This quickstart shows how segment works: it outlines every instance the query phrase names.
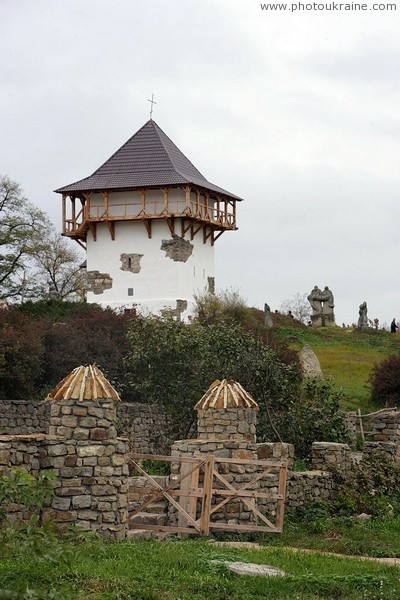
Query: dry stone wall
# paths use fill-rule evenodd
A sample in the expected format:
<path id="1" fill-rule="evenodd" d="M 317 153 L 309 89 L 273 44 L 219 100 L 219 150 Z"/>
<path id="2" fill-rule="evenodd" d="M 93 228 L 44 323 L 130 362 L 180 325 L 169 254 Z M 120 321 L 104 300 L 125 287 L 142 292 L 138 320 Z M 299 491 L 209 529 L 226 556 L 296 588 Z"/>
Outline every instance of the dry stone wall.
<path id="1" fill-rule="evenodd" d="M 0 400 L 0 434 L 16 434 L 18 435 L 36 433 L 46 433 L 48 429 L 48 424 L 50 412 L 50 408 L 49 404 L 44 402 L 34 403 L 22 400 Z"/>
<path id="2" fill-rule="evenodd" d="M 146 453 L 168 453 L 170 445 L 167 420 L 165 412 L 161 406 L 138 403 L 121 403 L 118 406 L 115 426 L 119 436 L 128 438 L 130 442 L 130 447 L 133 452 Z M 29 401 L 15 400 L 0 400 L 0 434 L 20 435 L 49 432 L 50 402 L 33 403 Z M 60 417 L 61 421 L 57 423 L 57 429 L 50 432 L 70 435 L 72 427 L 76 426 L 80 418 L 89 419 L 86 423 L 90 423 L 95 414 L 72 414 L 72 409 L 66 408 L 67 412 Z M 86 432 L 75 432 L 75 435 L 86 435 L 90 434 Z M 82 406 L 78 412 L 82 412 Z M 102 435 L 98 431 L 96 435 Z"/>

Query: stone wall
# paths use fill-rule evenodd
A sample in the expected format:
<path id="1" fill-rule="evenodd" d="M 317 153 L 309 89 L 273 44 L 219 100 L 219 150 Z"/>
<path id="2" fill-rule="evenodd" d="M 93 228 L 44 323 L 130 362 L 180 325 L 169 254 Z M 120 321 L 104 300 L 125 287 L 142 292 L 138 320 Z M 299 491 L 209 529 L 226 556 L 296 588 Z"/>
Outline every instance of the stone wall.
<path id="1" fill-rule="evenodd" d="M 373 416 L 372 421 L 372 431 L 368 436 L 368 441 L 379 442 L 394 442 L 400 445 L 400 413 L 395 410 L 389 410 L 380 412 Z"/>
<path id="2" fill-rule="evenodd" d="M 170 442 L 168 431 L 167 418 L 163 408 L 159 405 L 151 405 L 139 403 L 120 403 L 117 407 L 117 418 L 116 425 L 119 436 L 128 438 L 131 451 L 144 454 L 153 453 L 169 454 Z"/>
<path id="3" fill-rule="evenodd" d="M 56 474 L 55 494 L 50 505 L 42 511 L 42 516 L 51 518 L 60 523 L 75 523 L 84 529 L 95 531 L 117 538 L 125 537 L 127 518 L 128 469 L 125 458 L 127 447 L 126 441 L 116 438 L 97 442 L 68 439 L 62 436 L 52 436 L 40 434 L 21 436 L 0 436 L 0 473 L 10 467 L 22 467 L 33 475 L 37 475 L 39 471 L 51 470 Z M 16 505 L 7 505 L 7 513 L 14 518 L 23 518 L 31 513 Z"/>
<path id="4" fill-rule="evenodd" d="M 13 434 L 18 435 L 36 433 L 46 433 L 48 429 L 48 425 L 50 410 L 49 404 L 45 402 L 36 403 L 20 400 L 0 400 L 0 434 Z"/>
<path id="5" fill-rule="evenodd" d="M 131 451 L 141 453 L 168 453 L 170 444 L 166 415 L 161 406 L 138 403 L 119 403 L 117 407 L 117 417 L 116 426 L 118 434 L 129 439 Z M 35 403 L 19 400 L 0 400 L 0 434 L 20 435 L 49 432 L 50 402 Z M 70 424 L 75 421 L 70 419 Z"/>
<path id="6" fill-rule="evenodd" d="M 351 466 L 351 452 L 350 448 L 347 444 L 343 444 L 326 442 L 314 442 L 312 446 L 312 467 L 316 470 L 328 470 L 334 468 L 344 474 Z"/>

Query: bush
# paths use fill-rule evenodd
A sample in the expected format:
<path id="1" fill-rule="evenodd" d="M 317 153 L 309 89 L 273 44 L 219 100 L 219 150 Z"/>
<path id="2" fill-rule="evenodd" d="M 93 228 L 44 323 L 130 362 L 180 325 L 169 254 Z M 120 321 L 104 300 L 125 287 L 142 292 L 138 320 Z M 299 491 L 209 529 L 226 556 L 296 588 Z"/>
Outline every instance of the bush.
<path id="1" fill-rule="evenodd" d="M 194 406 L 215 379 L 235 379 L 260 403 L 267 395 L 269 401 L 279 403 L 284 397 L 286 401 L 294 395 L 297 388 L 296 369 L 281 363 L 272 350 L 261 341 L 238 325 L 232 325 L 227 327 L 225 323 L 202 325 L 198 323 L 190 325 L 175 321 L 170 317 L 138 317 L 130 322 L 128 329 L 128 337 L 130 349 L 126 362 L 131 384 L 142 402 L 163 404 L 170 416 L 173 426 L 173 436 L 187 436 L 196 418 Z"/>
<path id="2" fill-rule="evenodd" d="M 380 363 L 374 367 L 370 379 L 372 388 L 371 395 L 374 402 L 384 407 L 392 407 L 397 405 L 400 401 L 400 379 L 399 375 L 400 371 L 400 355 L 396 355 L 392 354 Z"/>
<path id="3" fill-rule="evenodd" d="M 11 503 L 21 505 L 28 509 L 41 509 L 44 503 L 50 501 L 54 494 L 54 486 L 55 476 L 53 472 L 49 471 L 40 473 L 36 477 L 30 474 L 23 469 L 15 467 L 8 470 L 0 476 L 0 518 L 4 518 L 5 514 L 5 510 L 4 505 Z"/>
<path id="4" fill-rule="evenodd" d="M 377 453 L 358 464 L 354 464 L 344 478 L 339 473 L 334 472 L 338 490 L 337 498 L 334 504 L 334 509 L 336 513 L 347 515 L 366 513 L 376 516 L 391 516 L 395 514 L 400 514 L 400 466 L 390 461 L 382 454 Z"/>
<path id="5" fill-rule="evenodd" d="M 269 409 L 267 413 L 260 413 L 258 432 L 260 440 L 271 441 L 278 441 L 277 432 L 279 432 L 281 440 L 295 445 L 296 458 L 304 459 L 310 458 L 311 453 L 311 446 L 314 441 L 341 442 L 347 442 L 347 433 L 344 421 L 344 415 L 340 412 L 339 403 L 343 393 L 333 390 L 333 384 L 328 380 L 306 378 L 298 389 L 296 396 L 287 395 L 286 399 L 282 398 L 280 402 L 269 402 L 266 398 L 265 403 Z"/>
<path id="6" fill-rule="evenodd" d="M 22 314 L 14 306 L 7 309 L 0 310 L 0 399 L 31 399 L 35 394 L 40 376 L 44 351 L 43 341 L 44 333 L 43 325 Z"/>

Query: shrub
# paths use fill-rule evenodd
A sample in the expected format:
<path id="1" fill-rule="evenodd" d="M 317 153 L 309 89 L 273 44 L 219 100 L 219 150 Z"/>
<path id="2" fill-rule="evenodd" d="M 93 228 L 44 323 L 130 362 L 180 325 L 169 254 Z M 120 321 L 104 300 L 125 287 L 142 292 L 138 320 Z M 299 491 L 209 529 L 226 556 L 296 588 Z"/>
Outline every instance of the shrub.
<path id="1" fill-rule="evenodd" d="M 394 513 L 400 514 L 400 466 L 390 461 L 382 454 L 377 453 L 358 464 L 354 464 L 344 478 L 338 473 L 334 471 L 338 492 L 337 498 L 334 504 L 337 512 L 347 515 L 357 514 L 365 512 L 375 516 L 388 516 Z"/>
<path id="2" fill-rule="evenodd" d="M 372 389 L 371 393 L 373 401 L 382 406 L 387 407 L 396 406 L 400 401 L 400 379 L 399 375 L 400 371 L 400 355 L 391 354 L 380 363 L 374 367 L 370 378 Z"/>
<path id="3" fill-rule="evenodd" d="M 53 483 L 55 479 L 54 473 L 50 471 L 42 472 L 37 476 L 30 474 L 23 469 L 15 467 L 8 470 L 0 476 L 0 517 L 4 518 L 5 514 L 4 505 L 10 503 L 23 505 L 26 509 L 38 509 L 42 508 L 44 503 L 50 501 L 54 494 L 54 488 Z"/>
<path id="4" fill-rule="evenodd" d="M 269 412 L 260 413 L 258 430 L 260 440 L 271 441 L 279 441 L 278 432 L 282 441 L 291 443 L 295 446 L 296 456 L 301 459 L 308 459 L 311 454 L 311 446 L 314 441 L 347 442 L 347 436 L 344 417 L 339 408 L 339 402 L 342 396 L 341 392 L 334 391 L 332 383 L 328 380 L 306 378 L 298 388 L 296 396 L 290 395 L 281 398 L 279 402 L 272 402 L 265 397 L 264 402 Z"/>
<path id="5" fill-rule="evenodd" d="M 0 399 L 31 399 L 34 395 L 41 372 L 42 360 L 44 352 L 43 340 L 44 336 L 43 325 L 39 322 L 33 321 L 28 317 L 22 314 L 14 306 L 7 309 L 0 310 Z"/>
<path id="6" fill-rule="evenodd" d="M 227 326 L 223 323 L 202 325 L 198 323 L 190 325 L 175 321 L 170 317 L 138 317 L 129 323 L 128 334 L 130 349 L 126 362 L 131 384 L 142 402 L 163 404 L 170 416 L 173 424 L 174 435 L 187 436 L 196 417 L 193 407 L 215 379 L 235 379 L 259 402 L 267 396 L 270 402 L 280 402 L 282 398 L 292 397 L 297 386 L 295 370 L 279 361 L 273 351 L 261 341 L 238 325 Z"/>

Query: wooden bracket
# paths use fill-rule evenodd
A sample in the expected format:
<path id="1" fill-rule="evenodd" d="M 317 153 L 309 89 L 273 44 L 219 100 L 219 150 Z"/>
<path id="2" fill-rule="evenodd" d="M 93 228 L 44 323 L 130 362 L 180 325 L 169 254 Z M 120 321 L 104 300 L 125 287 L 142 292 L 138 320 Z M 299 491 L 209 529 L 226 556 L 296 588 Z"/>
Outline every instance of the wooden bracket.
<path id="1" fill-rule="evenodd" d="M 191 240 L 193 240 L 195 236 L 203 226 L 202 224 L 201 224 L 196 227 L 192 225 L 191 226 Z"/>
<path id="2" fill-rule="evenodd" d="M 88 225 L 88 227 L 92 234 L 94 242 L 95 241 L 97 241 L 97 231 L 96 222 L 89 222 Z"/>
<path id="3" fill-rule="evenodd" d="M 182 219 L 181 224 L 181 232 L 182 238 L 184 238 L 186 233 L 191 229 L 192 223 L 189 221 L 185 226 L 185 221 L 186 220 Z"/>
<path id="4" fill-rule="evenodd" d="M 152 223 L 151 219 L 150 219 L 146 218 L 148 219 L 143 219 L 143 223 L 145 227 L 149 238 L 153 237 L 152 236 Z"/>
<path id="5" fill-rule="evenodd" d="M 77 243 L 86 251 L 86 244 L 82 241 L 78 239 L 76 239 Z"/>
<path id="6" fill-rule="evenodd" d="M 165 219 L 170 231 L 172 238 L 175 234 L 175 217 L 173 216 Z"/>
<path id="7" fill-rule="evenodd" d="M 105 220 L 106 224 L 111 236 L 112 240 L 115 240 L 115 224 L 113 221 Z"/>

